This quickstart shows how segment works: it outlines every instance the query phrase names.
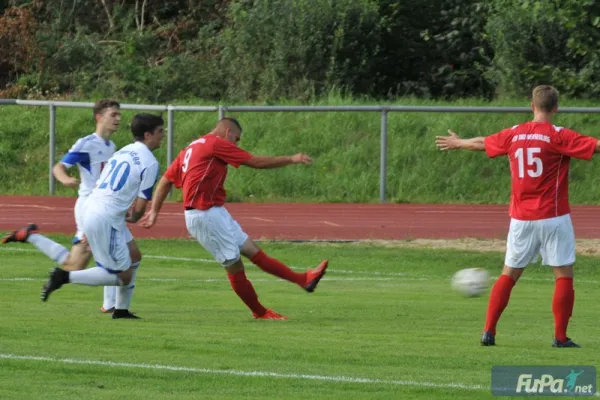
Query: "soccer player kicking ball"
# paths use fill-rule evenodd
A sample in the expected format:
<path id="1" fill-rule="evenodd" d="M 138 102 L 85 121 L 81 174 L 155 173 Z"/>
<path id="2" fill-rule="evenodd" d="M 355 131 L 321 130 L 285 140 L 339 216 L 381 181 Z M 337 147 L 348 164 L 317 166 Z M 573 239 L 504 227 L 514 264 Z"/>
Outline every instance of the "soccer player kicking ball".
<path id="1" fill-rule="evenodd" d="M 486 152 L 490 158 L 507 155 L 510 161 L 512 186 L 509 213 L 511 218 L 503 271 L 491 290 L 481 344 L 485 346 L 495 345 L 496 325 L 509 300 L 513 287 L 528 264 L 537 260 L 539 252 L 542 256 L 542 264 L 552 266 L 555 278 L 555 285 L 552 307 L 554 318 L 554 332 L 553 347 L 580 347 L 567 336 L 567 327 L 574 306 L 573 267 L 575 260 L 575 237 L 570 215 L 570 208 L 568 196 L 568 184 L 570 157 L 589 160 L 600 151 L 598 139 L 552 124 L 552 119 L 558 108 L 558 91 L 551 86 L 542 85 L 534 88 L 532 102 L 533 120 L 503 130 L 490 136 L 461 139 L 451 130 L 449 136 L 436 137 L 436 145 L 441 150 L 463 149 Z"/>
<path id="2" fill-rule="evenodd" d="M 71 251 L 41 234 L 36 224 L 31 224 L 10 233 L 3 238 L 2 243 L 16 242 L 31 243 L 66 270 L 82 270 L 89 264 L 92 255 L 82 230 L 84 213 L 88 198 L 98 179 L 107 161 L 115 153 L 115 143 L 110 139 L 119 126 L 121 117 L 119 102 L 111 99 L 101 99 L 94 104 L 93 113 L 96 123 L 96 128 L 95 132 L 76 141 L 60 161 L 53 166 L 53 176 L 66 187 L 78 187 L 78 198 L 75 204 L 74 213 L 77 231 L 73 239 Z M 114 310 L 116 291 L 115 286 L 105 286 L 104 291 L 104 301 L 100 311 L 107 313 Z M 126 230 L 127 241 L 134 264 L 139 265 L 141 254 L 129 230 Z M 81 181 L 69 175 L 68 170 L 77 165 Z"/>
<path id="3" fill-rule="evenodd" d="M 279 261 L 266 255 L 247 235 L 224 207 L 226 193 L 223 186 L 227 173 L 227 165 L 237 167 L 244 165 L 254 168 L 277 168 L 292 164 L 308 164 L 312 162 L 311 158 L 304 154 L 274 157 L 253 155 L 239 148 L 237 144 L 241 137 L 242 129 L 237 120 L 232 118 L 222 118 L 211 132 L 195 140 L 182 150 L 159 181 L 151 208 L 139 223 L 146 228 L 152 227 L 155 223 L 163 203 L 172 186 L 183 189 L 186 226 L 190 235 L 194 237 L 226 270 L 230 283 L 234 291 L 252 312 L 253 317 L 257 319 L 286 320 L 287 318 L 262 305 L 251 283 L 247 278 L 240 255 L 244 255 L 253 263 L 266 272 L 296 284 L 308 292 L 313 292 L 329 266 L 327 260 L 322 261 L 319 266 L 302 273 L 295 272 Z"/>
<path id="4" fill-rule="evenodd" d="M 128 311 L 134 287 L 137 267 L 133 262 L 127 240 L 129 235 L 126 223 L 135 223 L 144 215 L 148 201 L 152 198 L 153 189 L 159 175 L 159 163 L 151 152 L 159 147 L 163 138 L 163 118 L 149 114 L 137 114 L 132 121 L 131 128 L 135 141 L 116 152 L 108 162 L 99 178 L 97 185 L 90 194 L 83 218 L 83 228 L 97 266 L 86 270 L 68 272 L 58 267 L 51 272 L 50 278 L 41 291 L 41 300 L 46 301 L 51 293 L 67 283 L 71 283 L 92 286 L 117 286 L 115 309 L 113 313 L 113 319 L 124 318 L 137 319 L 138 317 Z M 133 210 L 128 211 L 133 204 Z"/>

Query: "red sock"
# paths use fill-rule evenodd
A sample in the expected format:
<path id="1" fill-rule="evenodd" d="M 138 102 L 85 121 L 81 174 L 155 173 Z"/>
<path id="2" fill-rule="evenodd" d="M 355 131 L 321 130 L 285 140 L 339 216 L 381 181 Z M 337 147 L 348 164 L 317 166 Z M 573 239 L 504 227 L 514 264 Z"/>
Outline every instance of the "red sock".
<path id="1" fill-rule="evenodd" d="M 266 272 L 286 280 L 297 284 L 303 287 L 306 283 L 306 273 L 298 273 L 293 271 L 283 263 L 276 259 L 268 257 L 261 249 L 257 254 L 252 257 L 250 261 Z"/>
<path id="2" fill-rule="evenodd" d="M 262 316 L 268 310 L 259 303 L 258 297 L 251 283 L 247 278 L 244 271 L 241 271 L 234 274 L 227 273 L 231 285 L 234 291 L 240 298 L 252 311 L 255 315 Z"/>
<path id="3" fill-rule="evenodd" d="M 552 310 L 554 315 L 555 329 L 555 336 L 559 341 L 563 342 L 567 340 L 567 328 L 569 320 L 573 310 L 574 302 L 574 298 L 573 279 L 569 277 L 562 277 L 557 279 L 556 278 L 552 306 Z"/>
<path id="4" fill-rule="evenodd" d="M 494 336 L 496 333 L 496 326 L 501 315 L 508 303 L 513 286 L 514 288 L 515 281 L 510 276 L 502 274 L 493 286 L 490 294 L 484 331 L 490 331 Z"/>

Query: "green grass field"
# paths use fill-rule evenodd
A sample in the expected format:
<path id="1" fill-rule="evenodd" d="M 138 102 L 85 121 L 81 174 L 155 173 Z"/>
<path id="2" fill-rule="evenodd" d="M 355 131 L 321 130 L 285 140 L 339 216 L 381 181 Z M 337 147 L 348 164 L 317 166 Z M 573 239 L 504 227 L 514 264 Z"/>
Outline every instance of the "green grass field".
<path id="1" fill-rule="evenodd" d="M 256 171 L 243 167 L 238 170 L 232 168 L 226 185 L 230 201 L 309 201 L 332 202 L 379 202 L 380 113 L 347 113 L 301 112 L 297 113 L 236 113 L 244 128 L 241 147 L 260 155 L 289 154 L 302 151 L 308 153 L 316 160 L 313 166 L 292 166 L 278 170 Z M 509 169 L 507 159 L 488 159 L 485 154 L 464 152 L 441 153 L 435 149 L 435 135 L 445 135 L 450 128 L 467 137 L 490 134 L 530 119 L 531 114 L 431 113 L 389 113 L 387 199 L 392 202 L 461 203 L 507 203 L 509 196 Z M 0 106 L 0 165 L 3 169 L 0 179 L 0 194 L 22 194 L 43 195 L 48 193 L 48 109 L 43 107 Z M 57 130 L 56 151 L 57 161 L 77 139 L 92 132 L 95 128 L 90 110 L 59 108 L 57 112 Z M 600 162 L 574 161 L 571 172 L 571 199 L 574 204 L 596 204 L 600 194 Z M 208 132 L 217 120 L 217 113 L 190 113 L 176 112 L 175 117 L 175 154 L 195 138 Z M 600 137 L 600 114 L 558 114 L 556 124 L 567 126 L 589 135 Z M 498 101 L 491 103 L 475 100 L 466 100 L 451 103 L 406 99 L 379 104 L 414 105 L 456 105 L 527 106 L 527 100 Z M 135 112 L 124 111 L 122 128 L 113 137 L 119 147 L 129 143 L 131 136 L 128 125 Z M 373 105 L 363 101 L 332 96 L 314 104 L 325 105 Z M 163 171 L 167 168 L 166 145 L 156 153 Z M 561 106 L 596 106 L 592 102 L 564 101 Z M 58 186 L 59 195 L 75 195 L 75 190 Z M 208 105 L 199 100 L 179 104 Z"/>
<path id="2" fill-rule="evenodd" d="M 584 347 L 580 349 L 552 349 L 553 327 L 551 304 L 553 286 L 550 270 L 532 265 L 516 288 L 499 326 L 496 348 L 486 348 L 478 345 L 488 297 L 463 298 L 451 290 L 450 277 L 456 269 L 475 266 L 484 267 L 496 278 L 504 259 L 502 253 L 380 247 L 374 245 L 262 243 L 265 251 L 297 268 L 312 266 L 324 258 L 330 259 L 330 269 L 315 293 L 309 294 L 248 265 L 248 274 L 264 304 L 289 317 L 290 321 L 256 321 L 232 291 L 222 269 L 194 242 L 183 240 L 138 240 L 145 257 L 139 271 L 132 309 L 144 319 L 137 321 L 116 321 L 99 312 L 103 289 L 69 285 L 54 293 L 46 304 L 39 301 L 39 292 L 52 263 L 28 244 L 4 245 L 1 250 L 0 280 L 0 399 L 200 399 L 478 399 L 493 398 L 489 388 L 492 365 L 595 365 L 600 359 L 600 327 L 597 322 L 598 284 L 600 280 L 596 258 L 578 257 L 575 311 L 568 334 Z M 54 236 L 67 245 L 69 237 Z"/>

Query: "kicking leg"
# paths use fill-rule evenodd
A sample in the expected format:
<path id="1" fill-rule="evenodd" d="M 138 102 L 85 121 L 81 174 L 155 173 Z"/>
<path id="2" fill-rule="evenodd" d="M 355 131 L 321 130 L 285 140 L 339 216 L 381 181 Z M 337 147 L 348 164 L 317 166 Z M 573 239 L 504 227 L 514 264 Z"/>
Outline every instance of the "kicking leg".
<path id="1" fill-rule="evenodd" d="M 226 209 L 221 207 L 214 207 L 206 211 L 189 210 L 185 212 L 186 226 L 190 235 L 196 238 L 199 243 L 225 268 L 232 288 L 237 295 L 252 312 L 253 317 L 259 319 L 287 319 L 266 308 L 258 301 L 258 297 L 252 284 L 247 278 L 241 256 L 241 252 L 247 242 L 249 243 L 245 251 L 247 256 L 251 257 L 257 253 L 256 246 L 251 247 L 252 241 L 248 242 L 248 237 L 237 223 L 232 218 Z"/>
<path id="2" fill-rule="evenodd" d="M 39 230 L 36 224 L 29 224 L 27 226 L 14 231 L 4 237 L 2 241 L 4 243 L 16 242 L 31 243 L 47 256 L 58 264 L 63 266 L 65 270 L 76 270 L 85 269 L 91 258 L 91 252 L 86 242 L 82 241 L 76 242 L 71 250 L 39 233 Z"/>
<path id="3" fill-rule="evenodd" d="M 260 249 L 252 239 L 248 238 L 239 251 L 252 262 L 264 271 L 280 278 L 296 284 L 303 288 L 309 292 L 313 292 L 319 282 L 326 272 L 328 265 L 328 261 L 324 260 L 316 268 L 308 270 L 302 273 L 295 272 L 278 260 L 267 256 L 262 249 Z"/>
<path id="4" fill-rule="evenodd" d="M 69 251 L 67 248 L 40 234 L 36 224 L 30 224 L 8 234 L 2 239 L 2 243 L 20 242 L 23 243 L 31 243 L 51 259 L 57 263 L 62 265 L 69 258 Z"/>
<path id="5" fill-rule="evenodd" d="M 88 265 L 92 257 L 92 253 L 86 240 L 83 240 L 73 245 L 67 259 L 62 263 L 63 269 L 70 271 L 77 271 L 85 269 Z"/>

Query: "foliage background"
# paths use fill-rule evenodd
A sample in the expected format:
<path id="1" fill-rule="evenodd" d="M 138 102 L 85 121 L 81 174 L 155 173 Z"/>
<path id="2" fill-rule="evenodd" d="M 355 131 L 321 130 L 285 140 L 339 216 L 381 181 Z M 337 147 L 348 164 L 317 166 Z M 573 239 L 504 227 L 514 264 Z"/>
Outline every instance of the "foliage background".
<path id="1" fill-rule="evenodd" d="M 208 101 L 278 101 L 285 98 L 305 103 L 335 90 L 357 97 L 380 100 L 408 96 L 430 99 L 449 99 L 472 97 L 487 99 L 527 95 L 533 85 L 552 82 L 566 97 L 592 99 L 600 94 L 600 3 L 590 0 L 493 0 L 485 2 L 470 0 L 421 0 L 418 7 L 406 0 L 134 0 L 0 0 L 0 85 L 3 97 L 52 97 L 89 98 L 108 95 L 124 99 L 151 102 L 172 102 L 190 98 Z"/>

